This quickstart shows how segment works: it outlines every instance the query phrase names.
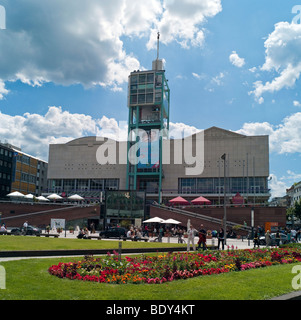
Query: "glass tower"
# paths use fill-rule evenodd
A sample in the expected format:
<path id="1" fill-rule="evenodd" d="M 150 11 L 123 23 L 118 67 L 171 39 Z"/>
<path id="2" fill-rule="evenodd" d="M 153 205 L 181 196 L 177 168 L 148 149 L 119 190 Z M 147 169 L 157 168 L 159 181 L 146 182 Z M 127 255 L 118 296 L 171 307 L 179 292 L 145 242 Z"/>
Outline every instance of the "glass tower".
<path id="1" fill-rule="evenodd" d="M 147 194 L 151 194 L 158 195 L 158 202 L 161 203 L 162 181 L 164 177 L 162 162 L 162 149 L 163 139 L 168 139 L 170 104 L 170 92 L 163 65 L 163 61 L 159 59 L 159 33 L 158 36 L 158 52 L 157 59 L 152 62 L 152 70 L 144 71 L 136 70 L 130 74 L 128 85 L 128 106 L 129 112 L 128 127 L 129 135 L 127 147 L 127 177 L 126 184 L 128 190 L 146 191 Z"/>

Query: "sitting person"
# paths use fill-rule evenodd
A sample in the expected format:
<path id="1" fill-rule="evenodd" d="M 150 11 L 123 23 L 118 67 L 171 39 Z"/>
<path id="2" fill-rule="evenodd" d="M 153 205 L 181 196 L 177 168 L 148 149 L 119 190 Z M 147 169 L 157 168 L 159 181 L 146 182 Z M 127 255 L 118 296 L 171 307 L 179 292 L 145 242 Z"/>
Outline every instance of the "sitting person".
<path id="1" fill-rule="evenodd" d="M 78 234 L 77 238 L 79 239 L 83 239 L 85 234 L 82 228 L 81 228 Z"/>

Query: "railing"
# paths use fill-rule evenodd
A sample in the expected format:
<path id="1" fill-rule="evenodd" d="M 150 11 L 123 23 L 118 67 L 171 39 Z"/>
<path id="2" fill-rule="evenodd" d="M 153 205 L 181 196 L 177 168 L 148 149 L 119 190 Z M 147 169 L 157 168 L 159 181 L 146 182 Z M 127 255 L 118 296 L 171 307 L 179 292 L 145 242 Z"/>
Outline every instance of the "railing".
<path id="1" fill-rule="evenodd" d="M 187 216 L 191 218 L 195 218 L 219 224 L 223 225 L 223 219 L 219 219 L 217 218 L 211 217 L 197 213 L 195 213 L 185 210 L 177 208 L 171 207 L 166 207 L 161 205 L 157 205 L 153 204 L 152 206 L 161 208 L 162 209 L 169 211 Z M 241 225 L 240 224 L 228 221 L 226 221 L 226 225 L 229 226 L 233 227 L 239 225 L 241 230 L 248 231 L 248 232 L 251 231 L 252 228 L 247 226 Z"/>

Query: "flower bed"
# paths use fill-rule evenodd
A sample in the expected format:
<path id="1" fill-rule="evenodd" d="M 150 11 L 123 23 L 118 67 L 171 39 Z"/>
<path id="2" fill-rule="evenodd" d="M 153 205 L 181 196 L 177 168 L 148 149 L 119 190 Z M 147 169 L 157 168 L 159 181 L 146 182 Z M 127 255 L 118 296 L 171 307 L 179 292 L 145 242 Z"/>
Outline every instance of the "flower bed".
<path id="1" fill-rule="evenodd" d="M 294 248 L 289 248 L 285 249 L 266 249 L 215 251 L 205 254 L 194 252 L 159 254 L 152 256 L 144 256 L 119 258 L 116 252 L 112 255 L 108 253 L 106 257 L 100 258 L 94 258 L 91 256 L 87 256 L 81 261 L 66 263 L 60 263 L 49 268 L 49 273 L 61 278 L 67 278 L 73 280 L 92 281 L 102 283 L 124 284 L 131 283 L 137 284 L 141 283 L 156 284 L 199 276 L 238 271 L 243 271 L 249 269 L 266 267 L 278 264 L 292 263 L 301 262 L 301 250 Z"/>

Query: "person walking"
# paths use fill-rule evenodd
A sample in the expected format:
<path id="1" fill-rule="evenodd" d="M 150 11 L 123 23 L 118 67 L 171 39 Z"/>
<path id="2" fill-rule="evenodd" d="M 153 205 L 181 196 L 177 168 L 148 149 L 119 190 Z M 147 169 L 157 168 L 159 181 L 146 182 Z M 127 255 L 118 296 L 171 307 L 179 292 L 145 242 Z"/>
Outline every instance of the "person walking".
<path id="1" fill-rule="evenodd" d="M 218 251 L 220 248 L 220 243 L 222 246 L 222 250 L 224 250 L 224 232 L 223 228 L 220 228 L 218 235 Z"/>
<path id="2" fill-rule="evenodd" d="M 276 242 L 276 246 L 278 246 L 279 248 L 280 242 L 280 232 L 278 231 L 277 230 L 275 238 Z"/>
<path id="3" fill-rule="evenodd" d="M 25 221 L 23 225 L 23 234 L 26 235 L 27 234 L 28 222 L 29 221 Z"/>
<path id="4" fill-rule="evenodd" d="M 202 224 L 201 227 L 201 228 L 198 235 L 199 235 L 198 245 L 198 249 L 200 249 L 202 247 L 203 250 L 206 250 L 207 249 L 206 244 L 206 231 L 203 226 Z"/>
<path id="5" fill-rule="evenodd" d="M 187 247 L 187 251 L 190 251 L 190 244 L 191 242 L 193 246 L 193 250 L 194 252 L 196 248 L 195 247 L 194 239 L 195 235 L 195 231 L 196 231 L 191 224 L 190 227 L 187 231 L 188 236 Z"/>
<path id="6" fill-rule="evenodd" d="M 266 247 L 269 247 L 271 243 L 271 237 L 270 232 L 268 229 L 265 235 Z"/>
<path id="7" fill-rule="evenodd" d="M 254 240 L 253 238 L 254 244 L 254 248 L 257 246 L 259 249 L 259 236 L 257 230 L 254 235 Z"/>

